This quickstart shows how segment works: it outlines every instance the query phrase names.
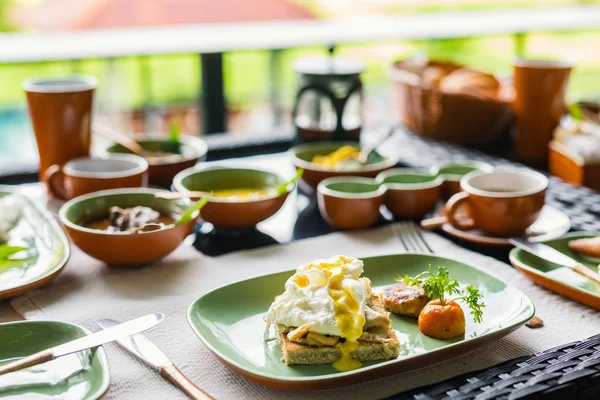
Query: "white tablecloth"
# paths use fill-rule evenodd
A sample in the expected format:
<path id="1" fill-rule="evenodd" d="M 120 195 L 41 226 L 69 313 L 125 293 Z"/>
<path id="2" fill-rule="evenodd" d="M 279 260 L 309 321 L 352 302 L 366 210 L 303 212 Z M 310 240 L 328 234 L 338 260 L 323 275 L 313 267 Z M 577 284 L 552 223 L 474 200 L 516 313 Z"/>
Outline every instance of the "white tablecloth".
<path id="1" fill-rule="evenodd" d="M 454 258 L 479 268 L 518 287 L 532 299 L 546 326 L 536 330 L 524 327 L 488 347 L 429 367 L 342 388 L 307 392 L 291 392 L 264 387 L 240 377 L 219 362 L 198 340 L 186 322 L 186 309 L 191 302 L 204 293 L 218 286 L 258 275 L 291 269 L 312 259 L 339 254 L 366 256 L 403 252 L 400 243 L 390 225 L 372 230 L 350 233 L 337 233 L 283 245 L 236 253 L 216 258 L 206 257 L 187 245 L 182 246 L 160 264 L 137 270 L 114 269 L 88 257 L 76 248 L 64 272 L 48 287 L 12 301 L 12 306 L 27 319 L 51 319 L 68 321 L 82 325 L 93 331 L 99 330 L 92 321 L 101 317 L 110 317 L 125 320 L 154 311 L 162 311 L 167 320 L 147 334 L 193 381 L 217 399 L 255 398 L 260 399 L 300 398 L 327 399 L 362 399 L 379 398 L 419 386 L 435 382 L 470 371 L 490 366 L 509 359 L 596 334 L 600 328 L 600 313 L 534 285 L 516 270 L 494 259 L 468 251 L 432 233 L 426 233 L 426 237 L 438 255 Z M 116 345 L 107 345 L 106 350 L 110 363 L 112 382 L 106 399 L 173 399 L 186 397 L 152 371 Z"/>

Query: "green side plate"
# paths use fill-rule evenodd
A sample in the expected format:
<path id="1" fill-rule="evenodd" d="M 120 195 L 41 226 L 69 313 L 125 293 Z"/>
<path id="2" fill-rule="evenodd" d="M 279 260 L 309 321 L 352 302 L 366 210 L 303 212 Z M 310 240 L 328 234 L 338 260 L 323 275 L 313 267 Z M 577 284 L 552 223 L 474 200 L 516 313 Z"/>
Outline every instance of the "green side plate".
<path id="1" fill-rule="evenodd" d="M 0 376 L 0 398 L 32 398 L 86 400 L 93 400 L 102 397 L 109 388 L 110 382 L 108 363 L 103 349 L 100 347 L 94 350 L 68 355 L 43 364 Z M 70 341 L 90 333 L 83 328 L 69 323 L 54 321 L 20 321 L 0 324 L 0 364 L 4 364 L 54 346 Z"/>
<path id="2" fill-rule="evenodd" d="M 17 296 L 34 289 L 45 284 L 55 277 L 63 268 L 70 256 L 70 247 L 68 239 L 59 224 L 50 213 L 28 197 L 18 194 L 8 186 L 0 186 L 0 197 L 8 195 L 18 196 L 22 209 L 22 216 L 17 225 L 9 233 L 8 245 L 28 247 L 27 255 L 23 257 L 30 260 L 17 267 L 5 268 L 0 268 L 0 299 L 4 299 Z"/>
<path id="3" fill-rule="evenodd" d="M 372 279 L 374 293 L 394 283 L 397 275 L 416 275 L 431 266 L 445 266 L 462 285 L 473 284 L 480 288 L 483 293 L 486 306 L 482 324 L 475 324 L 467 313 L 467 326 L 465 336 L 446 341 L 429 338 L 419 332 L 416 319 L 392 315 L 393 328 L 396 332 L 401 344 L 400 356 L 395 360 L 364 363 L 363 367 L 349 372 L 339 372 L 329 365 L 299 366 L 288 367 L 280 360 L 281 353 L 277 340 L 264 341 L 265 323 L 262 318 L 275 297 L 283 292 L 285 282 L 294 271 L 290 271 L 263 276 L 239 282 L 213 290 L 192 303 L 188 310 L 188 321 L 194 331 L 209 349 L 240 374 L 267 385 L 289 388 L 313 388 L 339 385 L 433 363 L 490 342 L 521 326 L 534 316 L 534 306 L 529 298 L 517 289 L 471 266 L 449 259 L 430 255 L 414 254 L 392 255 L 364 258 L 364 276 Z"/>
<path id="4" fill-rule="evenodd" d="M 518 248 L 513 248 L 508 256 L 512 264 L 537 283 L 541 285 L 582 303 L 589 305 L 600 310 L 600 286 L 592 281 L 583 277 L 569 269 L 542 259 Z M 600 233 L 588 232 L 572 232 L 559 238 L 543 242 L 597 272 L 600 261 L 591 259 L 571 251 L 568 247 L 568 242 L 575 239 L 600 236 Z"/>

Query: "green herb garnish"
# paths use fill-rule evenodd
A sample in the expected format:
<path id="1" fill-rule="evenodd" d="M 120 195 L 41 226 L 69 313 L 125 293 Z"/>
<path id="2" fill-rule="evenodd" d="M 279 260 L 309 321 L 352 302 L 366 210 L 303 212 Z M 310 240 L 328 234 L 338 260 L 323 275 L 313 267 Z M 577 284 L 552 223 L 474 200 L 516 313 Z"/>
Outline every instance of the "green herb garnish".
<path id="1" fill-rule="evenodd" d="M 479 289 L 471 285 L 467 285 L 463 290 L 456 279 L 449 277 L 448 270 L 444 267 L 439 267 L 436 274 L 432 273 L 432 268 L 430 265 L 428 270 L 414 277 L 406 275 L 403 278 L 399 276 L 395 280 L 402 281 L 410 286 L 421 286 L 427 296 L 433 300 L 439 300 L 442 306 L 443 306 L 458 300 L 462 300 L 468 305 L 474 321 L 478 323 L 482 321 L 483 309 L 485 305 L 482 301 L 482 295 Z M 445 296 L 457 296 L 448 300 Z"/>
<path id="2" fill-rule="evenodd" d="M 12 268 L 23 267 L 33 260 L 32 258 L 22 259 L 15 259 L 9 258 L 13 255 L 22 251 L 28 250 L 28 248 L 20 246 L 13 246 L 6 244 L 0 246 L 0 273 L 8 270 Z"/>
<path id="3" fill-rule="evenodd" d="M 27 248 L 26 247 L 18 246 L 12 246 L 5 244 L 4 245 L 0 245 L 0 260 L 5 260 L 9 258 L 12 255 L 22 251 L 27 250 Z"/>
<path id="4" fill-rule="evenodd" d="M 169 136 L 169 141 L 172 143 L 179 143 L 179 138 L 181 129 L 179 121 L 173 121 L 170 127 Z"/>
<path id="5" fill-rule="evenodd" d="M 277 194 L 280 195 L 284 194 L 286 192 L 289 185 L 294 183 L 299 180 L 302 176 L 304 172 L 304 169 L 300 168 L 299 168 L 294 178 L 282 184 L 277 190 Z"/>
<path id="6" fill-rule="evenodd" d="M 577 103 L 573 103 L 568 106 L 568 111 L 570 115 L 574 120 L 578 121 L 582 121 L 584 118 L 583 113 L 580 107 Z"/>
<path id="7" fill-rule="evenodd" d="M 184 212 L 180 218 L 175 222 L 175 226 L 179 226 L 185 224 L 189 222 L 193 219 L 193 214 L 197 211 L 201 209 L 206 205 L 209 200 L 210 196 L 205 196 L 193 204 L 187 209 Z"/>

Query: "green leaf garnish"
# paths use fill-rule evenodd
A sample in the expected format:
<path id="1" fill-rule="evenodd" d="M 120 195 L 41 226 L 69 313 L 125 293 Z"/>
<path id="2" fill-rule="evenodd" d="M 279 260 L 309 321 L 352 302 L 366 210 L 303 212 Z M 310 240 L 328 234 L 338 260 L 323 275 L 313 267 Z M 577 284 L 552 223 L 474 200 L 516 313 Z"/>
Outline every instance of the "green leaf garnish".
<path id="1" fill-rule="evenodd" d="M 4 245 L 0 245 L 0 260 L 4 260 L 8 259 L 8 257 L 12 255 L 22 251 L 27 250 L 27 248 L 26 247 L 18 246 L 12 246 L 5 244 Z"/>
<path id="2" fill-rule="evenodd" d="M 445 267 L 439 267 L 437 273 L 433 273 L 431 265 L 428 270 L 414 277 L 406 276 L 396 278 L 397 281 L 402 281 L 410 286 L 421 286 L 427 296 L 433 300 L 439 300 L 442 306 L 458 300 L 462 300 L 469 306 L 470 312 L 475 322 L 479 323 L 482 321 L 483 309 L 485 305 L 482 301 L 482 295 L 478 289 L 471 285 L 466 286 L 466 288 L 461 289 L 459 283 L 456 279 L 450 277 L 448 271 Z M 448 300 L 445 296 L 459 296 Z"/>
<path id="3" fill-rule="evenodd" d="M 193 214 L 197 211 L 201 209 L 206 205 L 209 200 L 210 196 L 205 196 L 193 204 L 187 209 L 184 212 L 180 218 L 175 222 L 175 226 L 179 226 L 185 224 L 189 222 L 193 219 Z"/>
<path id="4" fill-rule="evenodd" d="M 294 178 L 282 184 L 277 190 L 277 194 L 280 195 L 284 194 L 286 192 L 289 185 L 294 183 L 299 180 L 302 176 L 304 172 L 304 169 L 300 168 L 299 168 Z"/>
<path id="5" fill-rule="evenodd" d="M 179 138 L 181 129 L 179 121 L 173 121 L 170 127 L 169 136 L 169 141 L 173 143 L 179 143 Z"/>
<path id="6" fill-rule="evenodd" d="M 570 115 L 574 120 L 581 121 L 584 119 L 582 111 L 580 107 L 577 103 L 573 103 L 568 106 L 568 111 Z"/>

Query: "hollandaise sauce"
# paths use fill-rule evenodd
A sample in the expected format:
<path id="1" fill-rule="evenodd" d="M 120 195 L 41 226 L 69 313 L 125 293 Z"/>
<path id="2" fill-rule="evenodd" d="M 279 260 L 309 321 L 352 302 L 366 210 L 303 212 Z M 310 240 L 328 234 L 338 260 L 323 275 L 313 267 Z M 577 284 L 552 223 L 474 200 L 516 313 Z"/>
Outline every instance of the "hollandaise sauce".
<path id="1" fill-rule="evenodd" d="M 231 189 L 226 189 L 216 190 L 212 191 L 212 197 L 220 198 L 224 198 L 230 200 L 240 200 L 244 201 L 251 200 L 257 200 L 263 197 L 269 196 L 275 192 L 275 188 L 235 188 Z"/>
<path id="2" fill-rule="evenodd" d="M 353 352 L 359 347 L 358 339 L 362 336 L 365 319 L 360 310 L 360 305 L 352 292 L 351 287 L 342 285 L 345 274 L 345 267 L 343 263 L 349 261 L 340 256 L 340 262 L 334 263 L 324 263 L 310 267 L 326 270 L 329 281 L 329 287 L 328 291 L 330 296 L 333 301 L 336 324 L 340 331 L 341 337 L 346 340 L 340 342 L 336 345 L 341 353 L 341 357 L 333 363 L 333 367 L 341 371 L 346 371 L 355 369 L 361 367 L 361 362 L 352 357 Z M 306 282 L 296 282 L 301 286 Z"/>
<path id="3" fill-rule="evenodd" d="M 357 159 L 359 154 L 359 150 L 354 147 L 346 145 L 329 154 L 325 155 L 317 155 L 312 158 L 311 162 L 328 168 L 334 168 L 335 166 L 343 161 L 350 159 Z"/>
<path id="4" fill-rule="evenodd" d="M 333 273 L 330 279 L 329 293 L 333 301 L 336 322 L 341 334 L 345 341 L 337 345 L 341 353 L 341 357 L 337 361 L 333 363 L 333 367 L 341 371 L 346 371 L 358 368 L 362 365 L 360 361 L 352 358 L 352 354 L 359 346 L 358 340 L 362 334 L 365 322 L 364 317 L 360 312 L 360 307 L 358 303 L 348 287 L 343 287 L 342 282 L 344 276 L 343 267 L 338 267 L 336 273 Z"/>

